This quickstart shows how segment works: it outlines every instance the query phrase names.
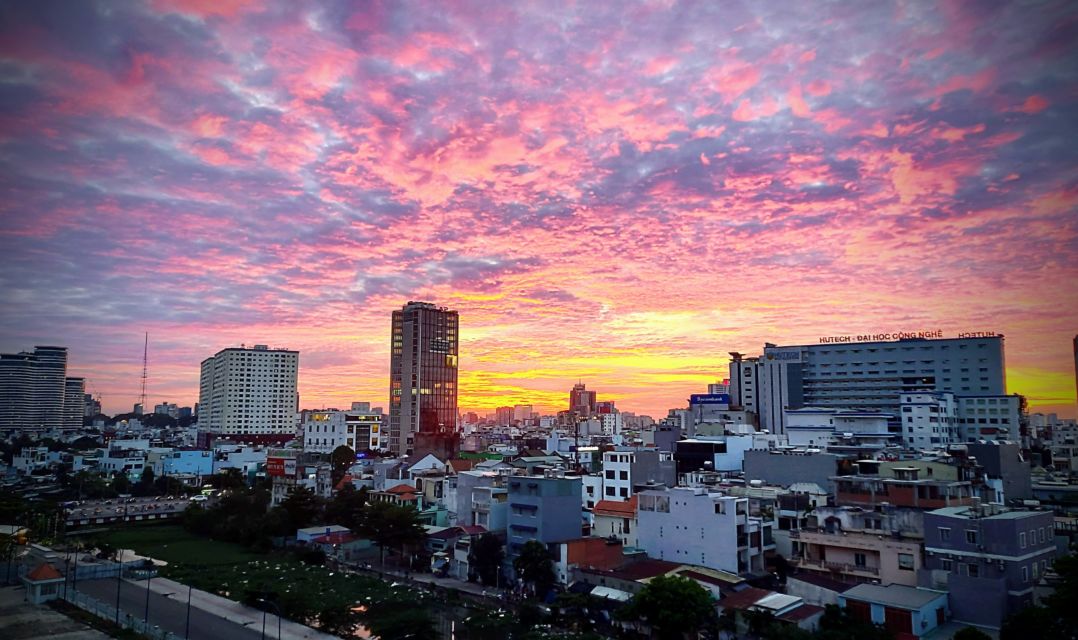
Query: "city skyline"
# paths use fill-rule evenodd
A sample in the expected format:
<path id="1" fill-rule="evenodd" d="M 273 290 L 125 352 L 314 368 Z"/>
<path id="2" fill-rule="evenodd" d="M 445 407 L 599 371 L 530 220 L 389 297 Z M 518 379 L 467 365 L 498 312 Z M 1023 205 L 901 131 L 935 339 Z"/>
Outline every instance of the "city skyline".
<path id="1" fill-rule="evenodd" d="M 1006 336 L 1007 391 L 1027 395 L 1031 409 L 1075 417 L 1074 338 L 1078 324 L 1078 196 L 1075 186 L 1078 57 L 1072 44 L 1078 9 L 1066 3 L 987 7 L 970 4 L 788 7 L 764 3 L 591 5 L 351 5 L 164 0 L 144 4 L 26 3 L 6 5 L 0 27 L 0 145 L 5 205 L 0 221 L 3 353 L 52 344 L 69 347 L 68 375 L 82 377 L 110 414 L 129 410 L 139 395 L 144 330 L 150 332 L 148 402 L 195 403 L 201 360 L 227 347 L 265 343 L 300 351 L 299 406 L 348 406 L 354 399 L 388 407 L 389 351 L 385 319 L 408 300 L 426 300 L 460 313 L 459 407 L 462 412 L 525 403 L 556 411 L 578 379 L 622 409 L 659 417 L 727 375 L 728 351 L 759 355 L 765 342 L 809 345 L 824 337 L 902 332 L 998 332 Z"/>

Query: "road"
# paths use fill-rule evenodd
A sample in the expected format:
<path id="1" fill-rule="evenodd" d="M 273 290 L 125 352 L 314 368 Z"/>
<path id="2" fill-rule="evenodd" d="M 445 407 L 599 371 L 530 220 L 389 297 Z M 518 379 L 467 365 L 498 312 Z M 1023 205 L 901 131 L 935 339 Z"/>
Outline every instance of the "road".
<path id="1" fill-rule="evenodd" d="M 190 638 L 196 640 L 215 640 L 221 638 L 241 640 L 260 640 L 262 636 L 262 612 L 251 609 L 228 619 L 192 606 L 190 610 Z M 149 608 L 149 622 L 184 638 L 187 609 L 187 589 L 182 587 L 166 596 L 151 588 Z M 144 619 L 147 592 L 145 580 L 137 582 L 122 580 L 120 590 L 120 610 L 139 619 Z M 79 582 L 76 589 L 112 606 L 116 605 L 117 579 L 103 579 Z M 271 613 L 266 616 L 266 638 L 278 638 L 276 617 Z M 196 595 L 206 595 L 195 591 Z"/>
<path id="2" fill-rule="evenodd" d="M 122 520 L 152 520 L 175 516 L 183 512 L 191 502 L 188 498 L 177 496 L 158 496 L 108 500 L 82 501 L 65 509 L 65 519 L 68 526 L 100 524 Z"/>

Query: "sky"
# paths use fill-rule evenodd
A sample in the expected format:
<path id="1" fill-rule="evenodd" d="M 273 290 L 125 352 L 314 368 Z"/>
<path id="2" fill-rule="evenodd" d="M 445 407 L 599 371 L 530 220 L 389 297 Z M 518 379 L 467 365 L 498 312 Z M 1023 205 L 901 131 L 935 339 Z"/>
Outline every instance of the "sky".
<path id="1" fill-rule="evenodd" d="M 108 412 L 128 411 L 139 395 L 144 333 L 149 332 L 148 402 L 196 402 L 200 361 L 225 347 L 257 343 L 300 350 L 301 407 L 345 406 L 353 400 L 387 404 L 390 314 L 409 300 L 432 301 L 461 313 L 460 406 L 482 412 L 521 402 L 548 411 L 566 408 L 569 387 L 579 380 L 622 409 L 659 417 L 727 375 L 728 351 L 758 354 L 765 343 L 812 344 L 822 336 L 899 331 L 994 331 L 1005 334 L 1008 391 L 1026 394 L 1033 410 L 1075 415 L 1073 340 L 1078 328 L 1078 5 L 1067 2 L 323 2 L 200 0 L 116 2 L 0 1 L 0 347 L 5 353 L 53 343 L 70 348 L 69 375 L 83 375 Z"/>

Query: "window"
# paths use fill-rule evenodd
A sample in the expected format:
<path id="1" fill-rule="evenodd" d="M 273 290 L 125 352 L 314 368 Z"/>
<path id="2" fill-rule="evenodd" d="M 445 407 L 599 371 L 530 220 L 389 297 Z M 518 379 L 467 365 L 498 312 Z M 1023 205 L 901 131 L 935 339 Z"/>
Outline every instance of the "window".
<path id="1" fill-rule="evenodd" d="M 942 559 L 941 564 L 941 569 L 948 572 L 952 571 L 953 567 L 953 561 L 949 559 Z"/>
<path id="2" fill-rule="evenodd" d="M 609 470 L 609 469 L 605 471 L 605 475 L 606 479 L 610 480 L 614 480 L 615 478 L 615 471 L 613 470 Z"/>
<path id="3" fill-rule="evenodd" d="M 1018 536 L 1019 546 L 1022 549 L 1026 548 L 1026 536 L 1025 532 L 1020 532 Z"/>
<path id="4" fill-rule="evenodd" d="M 1045 528 L 1041 527 L 1039 531 L 1039 541 L 1040 543 L 1044 543 L 1046 538 L 1045 532 Z"/>
<path id="5" fill-rule="evenodd" d="M 854 556 L 855 562 L 855 566 L 861 568 L 866 567 L 867 563 L 866 555 L 863 553 L 855 553 Z"/>
<path id="6" fill-rule="evenodd" d="M 967 575 L 970 577 L 979 577 L 979 566 L 974 563 L 970 563 L 966 565 L 967 567 Z"/>
<path id="7" fill-rule="evenodd" d="M 619 479 L 622 480 L 628 480 L 628 471 L 619 471 Z"/>
<path id="8" fill-rule="evenodd" d="M 977 531 L 975 530 L 968 530 L 968 528 L 965 532 L 966 536 L 966 542 L 970 544 L 977 544 L 978 540 Z"/>
<path id="9" fill-rule="evenodd" d="M 1027 566 L 1023 566 L 1021 569 L 1022 582 L 1029 582 L 1029 569 Z"/>
<path id="10" fill-rule="evenodd" d="M 914 559 L 912 554 L 898 553 L 898 565 L 900 570 L 913 571 L 914 567 Z"/>
<path id="11" fill-rule="evenodd" d="M 940 527 L 938 528 L 939 534 L 939 538 L 941 542 L 950 541 L 951 528 Z"/>

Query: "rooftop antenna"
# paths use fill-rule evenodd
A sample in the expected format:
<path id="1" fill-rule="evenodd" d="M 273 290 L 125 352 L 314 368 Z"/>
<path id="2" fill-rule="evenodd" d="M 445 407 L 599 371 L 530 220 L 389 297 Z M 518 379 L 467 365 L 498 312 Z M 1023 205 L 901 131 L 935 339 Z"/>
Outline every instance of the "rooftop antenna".
<path id="1" fill-rule="evenodd" d="M 148 331 L 145 334 L 144 344 L 143 365 L 141 379 L 141 389 L 139 402 L 144 413 L 146 409 L 146 387 L 147 379 L 148 347 Z"/>

